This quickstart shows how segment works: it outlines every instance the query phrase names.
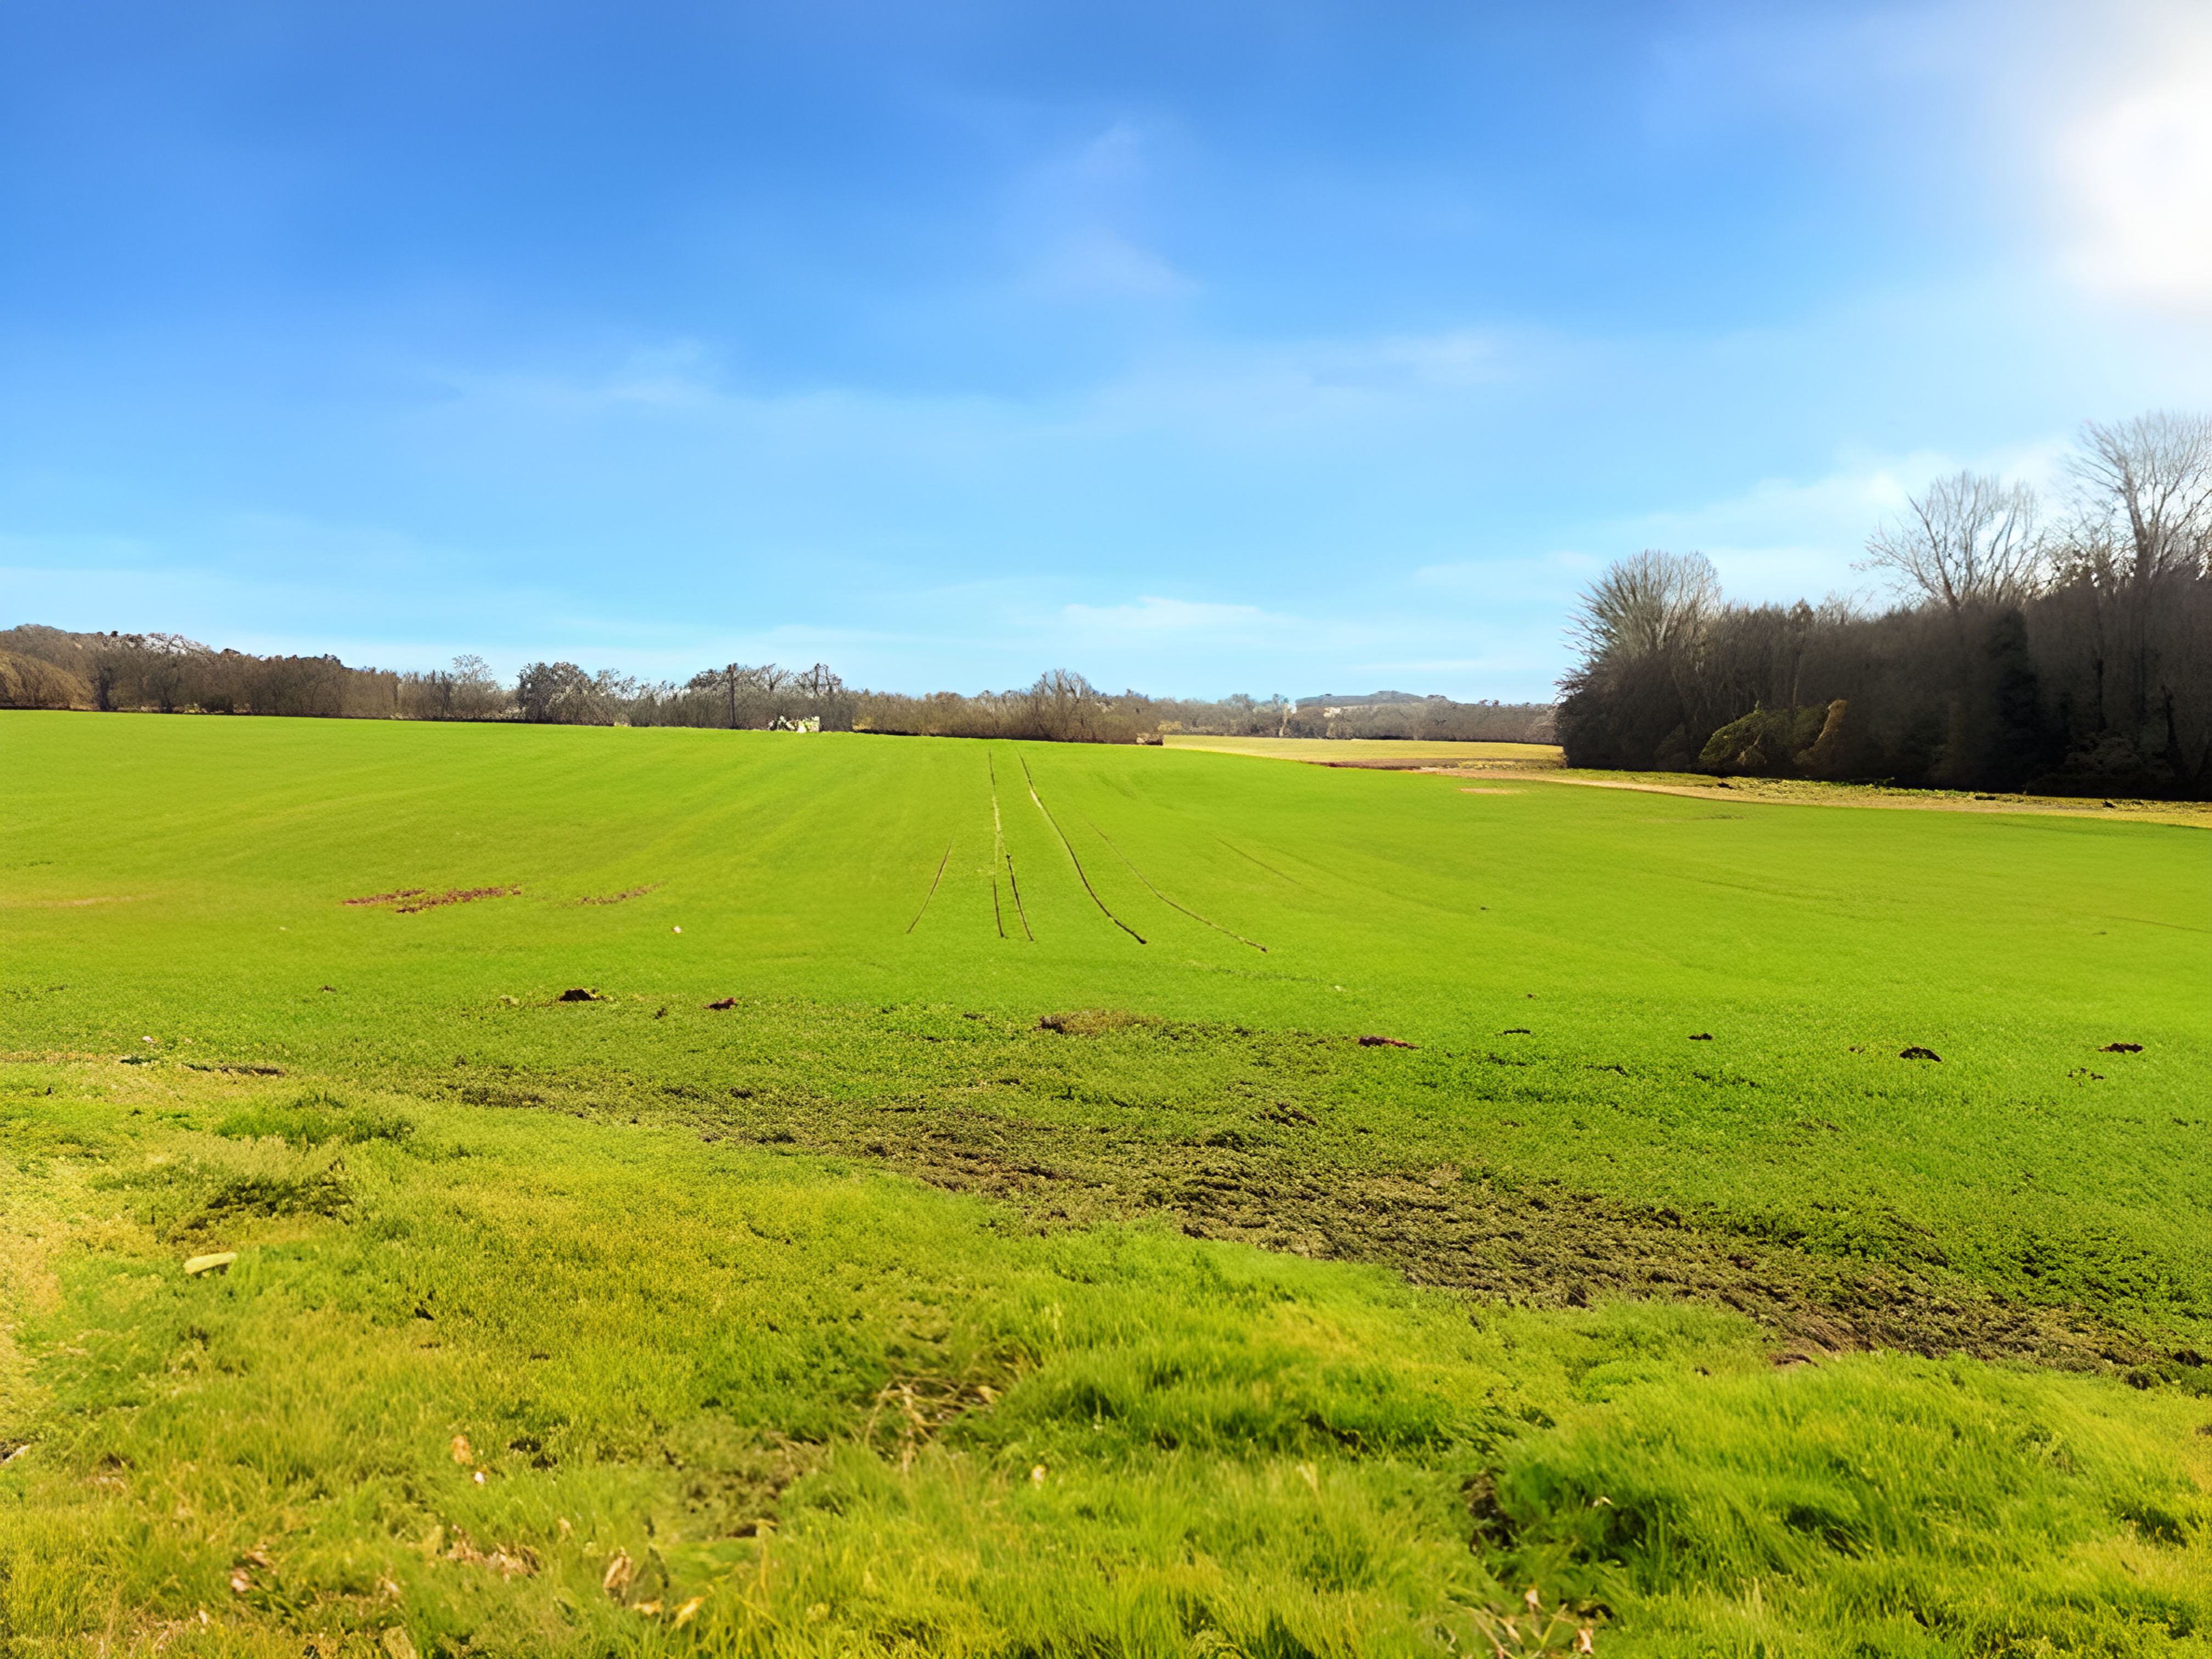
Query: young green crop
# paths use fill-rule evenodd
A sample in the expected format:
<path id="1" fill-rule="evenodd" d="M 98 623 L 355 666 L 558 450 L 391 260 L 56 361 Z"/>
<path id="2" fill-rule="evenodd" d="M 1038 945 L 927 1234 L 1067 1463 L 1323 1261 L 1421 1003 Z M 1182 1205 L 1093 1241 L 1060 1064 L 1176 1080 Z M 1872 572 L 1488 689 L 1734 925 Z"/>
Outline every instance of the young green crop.
<path id="1" fill-rule="evenodd" d="M 1527 1024 L 1547 1040 L 1674 1043 L 1710 1029 L 1729 1054 L 1826 1054 L 1841 1046 L 1932 1046 L 1950 1064 L 2024 1075 L 2115 1040 L 2144 1041 L 2152 1054 L 2199 1060 L 2209 866 L 2191 831 L 2069 818 L 1711 807 L 1673 798 L 1526 783 L 1513 795 L 1466 793 L 1448 776 L 1352 773 L 1187 751 L 779 733 L 70 716 L 24 712 L 5 716 L 10 976 L 112 1030 L 149 996 L 240 1017 L 321 987 L 434 1004 L 560 989 L 578 975 L 645 993 L 787 994 L 826 1000 L 961 999 L 1005 1008 L 1088 1004 L 1339 1030 L 1380 1022 L 1406 1038 L 1469 1038 Z M 1002 939 L 991 920 L 993 757 L 1003 828 L 1037 939 Z M 405 914 L 348 898 L 512 886 L 521 893 Z M 1141 946 L 1099 914 L 1022 773 L 1024 763 L 1100 896 L 1149 941 Z M 950 866 L 922 923 L 906 933 L 950 845 Z M 1161 901 L 1165 896 L 1267 948 L 1257 951 Z M 284 1023 L 340 1018 L 340 1002 Z"/>
<path id="2" fill-rule="evenodd" d="M 1446 777 L 1335 771 L 1206 754 L 837 736 L 20 714 L 0 716 L 5 887 L 0 1184 L 9 1333 L 1 1352 L 0 1632 L 30 1650 L 151 1652 L 1373 1653 L 1471 1651 L 1533 1583 L 1607 1652 L 2179 1652 L 2212 1621 L 2212 1411 L 2196 1390 L 2212 1306 L 2204 1073 L 2209 869 L 2194 830 L 2068 819 L 1731 805 L 1534 783 L 1473 795 Z"/>

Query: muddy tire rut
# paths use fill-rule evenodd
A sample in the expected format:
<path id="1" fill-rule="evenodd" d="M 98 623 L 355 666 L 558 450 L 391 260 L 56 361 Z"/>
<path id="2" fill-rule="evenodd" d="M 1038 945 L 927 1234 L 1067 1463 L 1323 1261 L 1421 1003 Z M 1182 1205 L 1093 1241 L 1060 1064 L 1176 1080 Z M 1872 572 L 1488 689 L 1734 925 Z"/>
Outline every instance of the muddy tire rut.
<path id="1" fill-rule="evenodd" d="M 1536 1191 L 1500 1192 L 1456 1167 L 1393 1172 L 1311 1162 L 1279 1150 L 1174 1146 L 1057 1129 L 943 1105 L 871 1113 L 865 1128 L 826 1133 L 818 1122 L 779 1145 L 870 1159 L 948 1190 L 988 1194 L 1016 1206 L 1031 1224 L 1054 1229 L 1163 1215 L 1191 1237 L 1238 1242 L 1275 1252 L 1389 1267 L 1413 1283 L 1528 1307 L 1571 1307 L 1613 1297 L 1697 1302 L 1737 1310 L 1772 1333 L 1778 1348 L 1809 1353 L 1885 1349 L 1931 1356 L 1960 1353 L 2081 1370 L 2132 1372 L 2145 1383 L 2189 1362 L 2087 1309 L 2019 1304 L 1950 1273 L 1877 1267 L 1704 1228 L 1683 1218 L 1544 1183 Z"/>

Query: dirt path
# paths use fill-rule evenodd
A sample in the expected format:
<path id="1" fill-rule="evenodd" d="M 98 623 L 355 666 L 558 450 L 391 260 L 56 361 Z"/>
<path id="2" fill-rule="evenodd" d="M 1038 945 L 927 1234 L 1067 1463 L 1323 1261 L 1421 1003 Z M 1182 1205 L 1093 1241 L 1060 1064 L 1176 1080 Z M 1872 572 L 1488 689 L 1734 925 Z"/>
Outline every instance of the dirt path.
<path id="1" fill-rule="evenodd" d="M 1274 758 L 1346 769 L 1433 772 L 1492 782 L 1554 782 L 1677 795 L 1692 799 L 1918 811 L 2045 814 L 2112 818 L 2212 829 L 2212 803 L 2161 800 L 2089 799 L 1896 788 L 1885 786 L 1762 779 L 1705 780 L 1680 774 L 1609 774 L 1565 770 L 1558 764 L 1564 752 L 1552 745 L 1376 740 L 1217 738 L 1174 733 L 1166 740 L 1170 747 Z"/>
<path id="2" fill-rule="evenodd" d="M 1341 765 L 1389 762 L 1403 766 L 1425 762 L 1440 764 L 1476 761 L 1534 765 L 1558 764 L 1564 753 L 1556 744 L 1452 740 L 1216 738 L 1171 732 L 1164 740 L 1167 748 L 1290 760 L 1324 762 Z"/>
<path id="3" fill-rule="evenodd" d="M 1983 813 L 2061 815 L 2212 829 L 2212 803 L 2124 799 L 2110 800 L 2016 795 L 1988 796 L 1939 791 L 1914 791 L 1870 786 L 1755 779 L 1717 780 L 1710 783 L 1644 781 L 1634 777 L 1575 775 L 1549 769 L 1441 768 L 1422 769 L 1445 775 L 1476 775 L 1486 783 L 1507 780 L 1518 783 L 1542 782 L 1666 794 L 1722 803 L 1741 802 Z"/>

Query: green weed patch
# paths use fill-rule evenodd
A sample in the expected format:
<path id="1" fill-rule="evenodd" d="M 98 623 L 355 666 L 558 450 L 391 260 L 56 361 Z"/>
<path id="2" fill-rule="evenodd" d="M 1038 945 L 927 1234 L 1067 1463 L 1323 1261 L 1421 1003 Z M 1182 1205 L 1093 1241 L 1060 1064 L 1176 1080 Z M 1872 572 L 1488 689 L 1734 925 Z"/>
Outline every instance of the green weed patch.
<path id="1" fill-rule="evenodd" d="M 350 1106 L 339 1098 L 322 1091 L 309 1091 L 288 1105 L 267 1103 L 228 1115 L 216 1126 L 215 1133 L 230 1139 L 275 1138 L 305 1151 L 333 1141 L 354 1146 L 369 1140 L 405 1141 L 415 1133 L 413 1121 L 396 1113 Z"/>

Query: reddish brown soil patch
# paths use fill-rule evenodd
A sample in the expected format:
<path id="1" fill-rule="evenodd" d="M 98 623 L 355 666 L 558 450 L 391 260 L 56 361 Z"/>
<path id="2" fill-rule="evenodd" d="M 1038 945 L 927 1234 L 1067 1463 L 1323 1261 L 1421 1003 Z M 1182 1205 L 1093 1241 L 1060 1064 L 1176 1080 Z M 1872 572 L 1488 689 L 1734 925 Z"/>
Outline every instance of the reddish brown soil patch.
<path id="1" fill-rule="evenodd" d="M 664 884 L 655 883 L 640 886 L 608 896 L 579 897 L 576 902 L 580 905 L 606 905 L 617 904 L 650 893 Z"/>
<path id="2" fill-rule="evenodd" d="M 430 894 L 427 890 L 417 888 L 343 900 L 343 906 L 365 907 L 391 904 L 398 914 L 411 914 L 445 905 L 470 902 L 477 900 L 520 895 L 521 888 L 493 886 L 471 889 L 452 889 L 441 894 Z"/>
<path id="3" fill-rule="evenodd" d="M 411 914 L 443 905 L 470 902 L 477 900 L 520 895 L 520 887 L 484 887 L 468 890 L 450 890 L 444 894 L 422 896 L 396 906 L 398 914 Z"/>

